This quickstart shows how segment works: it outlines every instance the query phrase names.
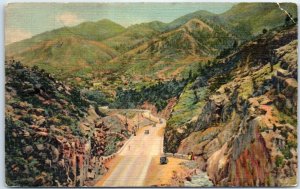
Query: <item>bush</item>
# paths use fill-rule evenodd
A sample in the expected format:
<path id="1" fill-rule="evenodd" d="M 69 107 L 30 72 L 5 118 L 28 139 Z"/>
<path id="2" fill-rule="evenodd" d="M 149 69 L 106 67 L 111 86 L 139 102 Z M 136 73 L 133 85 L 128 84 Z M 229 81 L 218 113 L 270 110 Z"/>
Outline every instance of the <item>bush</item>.
<path id="1" fill-rule="evenodd" d="M 281 167 L 283 163 L 284 158 L 281 156 L 277 155 L 275 161 L 275 163 L 277 167 Z"/>
<path id="2" fill-rule="evenodd" d="M 264 28 L 262 31 L 263 34 L 266 34 L 268 30 Z"/>
<path id="3" fill-rule="evenodd" d="M 285 147 L 285 148 L 281 150 L 282 154 L 284 155 L 285 159 L 289 159 L 292 158 L 292 153 L 290 152 L 290 148 L 289 147 Z"/>
<path id="4" fill-rule="evenodd" d="M 129 90 L 124 90 L 120 88 L 117 89 L 117 94 L 116 99 L 110 106 L 110 107 L 117 108 L 122 108 L 120 109 L 127 108 L 125 109 L 135 108 L 139 105 L 140 105 L 147 101 L 155 105 L 158 111 L 162 110 L 166 107 L 167 103 L 168 100 L 174 97 L 178 97 L 181 93 L 187 82 L 187 80 L 177 81 L 178 80 L 174 80 L 163 83 L 160 82 L 152 86 L 146 87 L 142 87 L 142 89 L 140 90 L 131 89 Z"/>
<path id="5" fill-rule="evenodd" d="M 82 94 L 84 98 L 85 97 L 88 100 L 93 102 L 98 105 L 103 106 L 105 106 L 109 104 L 107 99 L 105 95 L 100 91 L 94 90 L 82 90 Z"/>

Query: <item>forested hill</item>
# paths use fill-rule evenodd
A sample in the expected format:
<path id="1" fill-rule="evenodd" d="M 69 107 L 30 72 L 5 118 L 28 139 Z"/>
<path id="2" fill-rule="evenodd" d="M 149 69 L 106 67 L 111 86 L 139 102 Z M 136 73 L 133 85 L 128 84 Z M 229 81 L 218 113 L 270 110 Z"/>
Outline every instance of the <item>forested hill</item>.
<path id="1" fill-rule="evenodd" d="M 286 17 L 285 12 L 280 9 L 276 3 L 240 3 L 235 5 L 229 10 L 221 14 L 215 14 L 199 10 L 176 19 L 168 24 L 157 21 L 138 24 L 126 28 L 105 18 L 96 22 L 84 22 L 74 27 L 65 27 L 45 32 L 28 39 L 6 46 L 6 57 L 21 61 L 28 66 L 37 66 L 41 68 L 72 85 L 88 88 L 98 86 L 108 94 L 113 95 L 118 87 L 130 88 L 145 83 L 152 85 L 156 84 L 158 80 L 167 81 L 174 79 L 181 79 L 188 75 L 189 69 L 194 69 L 199 62 L 204 64 L 220 55 L 224 56 L 224 51 L 236 46 L 244 41 L 262 33 L 264 29 L 268 30 L 284 24 Z M 288 11 L 296 20 L 297 12 L 297 5 L 290 3 L 281 3 L 281 8 Z"/>

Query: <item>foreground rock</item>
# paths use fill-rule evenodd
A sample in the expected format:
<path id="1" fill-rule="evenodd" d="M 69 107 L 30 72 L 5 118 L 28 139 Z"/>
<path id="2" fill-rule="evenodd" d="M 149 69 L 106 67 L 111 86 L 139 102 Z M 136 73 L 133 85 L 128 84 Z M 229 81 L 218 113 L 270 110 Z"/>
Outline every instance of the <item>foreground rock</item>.
<path id="1" fill-rule="evenodd" d="M 192 176 L 190 180 L 191 181 L 185 181 L 184 184 L 185 187 L 213 187 L 213 183 L 209 180 L 209 178 L 206 173 L 201 172 L 197 174 Z"/>
<path id="2" fill-rule="evenodd" d="M 198 163 L 208 174 L 214 185 L 219 186 L 292 186 L 296 185 L 297 167 L 297 47 L 297 27 L 291 27 L 278 30 L 274 30 L 251 41 L 239 47 L 236 52 L 216 64 L 218 68 L 222 64 L 223 72 L 216 68 L 211 68 L 213 73 L 218 71 L 222 77 L 207 74 L 206 80 L 208 88 L 213 89 L 206 93 L 205 104 L 199 108 L 199 114 L 188 122 L 176 127 L 167 125 L 165 137 L 165 148 L 172 152 L 176 151 L 187 154 L 192 151 L 201 159 Z"/>
<path id="3" fill-rule="evenodd" d="M 129 137 L 128 131 L 125 127 L 125 122 L 114 117 L 107 116 L 103 117 L 99 116 L 94 109 L 81 95 L 80 91 L 75 88 L 71 88 L 56 80 L 50 75 L 35 67 L 31 68 L 24 67 L 20 62 L 11 61 L 6 63 L 6 109 L 5 113 L 6 119 L 5 139 L 6 165 L 6 183 L 10 186 L 83 186 L 85 182 L 96 178 L 97 176 L 105 173 L 106 169 L 102 163 L 103 157 L 115 152 L 122 146 L 122 142 Z M 118 122 L 113 129 L 109 124 L 112 120 Z"/>

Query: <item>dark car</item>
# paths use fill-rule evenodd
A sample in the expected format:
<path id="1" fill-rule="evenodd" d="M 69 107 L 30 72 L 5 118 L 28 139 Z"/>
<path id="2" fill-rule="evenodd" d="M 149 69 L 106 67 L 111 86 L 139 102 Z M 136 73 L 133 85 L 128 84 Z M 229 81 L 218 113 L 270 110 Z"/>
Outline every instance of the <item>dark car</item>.
<path id="1" fill-rule="evenodd" d="M 160 156 L 160 164 L 167 164 L 168 162 L 168 158 L 166 156 L 162 156 L 161 158 Z"/>
<path id="2" fill-rule="evenodd" d="M 149 130 L 145 130 L 144 133 L 145 134 L 149 134 Z"/>

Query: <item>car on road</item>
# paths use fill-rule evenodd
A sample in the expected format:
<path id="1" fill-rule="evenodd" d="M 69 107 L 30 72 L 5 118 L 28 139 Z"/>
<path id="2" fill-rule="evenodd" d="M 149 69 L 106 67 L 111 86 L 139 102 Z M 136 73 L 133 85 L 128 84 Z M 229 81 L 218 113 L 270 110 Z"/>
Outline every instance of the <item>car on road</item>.
<path id="1" fill-rule="evenodd" d="M 161 156 L 160 159 L 160 164 L 167 164 L 168 162 L 168 158 L 165 156 Z"/>
<path id="2" fill-rule="evenodd" d="M 149 130 L 145 130 L 144 133 L 145 134 L 149 134 L 150 133 Z"/>

